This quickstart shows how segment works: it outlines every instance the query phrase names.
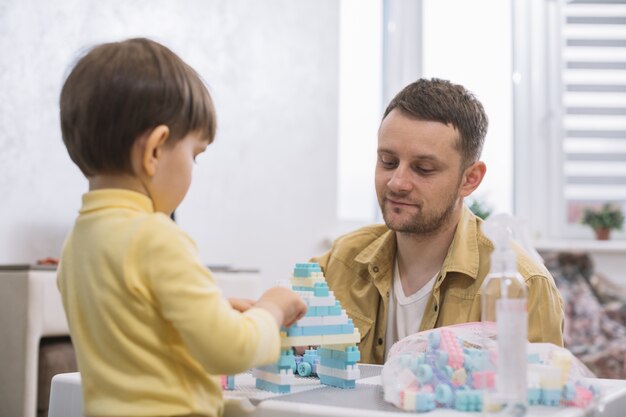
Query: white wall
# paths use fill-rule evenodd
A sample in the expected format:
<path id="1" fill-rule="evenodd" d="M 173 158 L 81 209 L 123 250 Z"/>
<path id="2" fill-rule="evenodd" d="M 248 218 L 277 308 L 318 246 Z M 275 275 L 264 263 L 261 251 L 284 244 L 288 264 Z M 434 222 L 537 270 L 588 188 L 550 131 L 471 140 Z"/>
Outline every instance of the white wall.
<path id="1" fill-rule="evenodd" d="M 512 110 L 512 53 L 511 40 L 512 20 L 510 0 L 424 0 L 423 25 L 423 66 L 424 76 L 442 78 L 464 86 L 475 94 L 482 103 L 489 118 L 489 128 L 481 158 L 487 165 L 487 172 L 482 184 L 473 195 L 485 202 L 496 211 L 512 213 L 513 203 Z"/>
<path id="2" fill-rule="evenodd" d="M 59 256 L 63 239 L 74 221 L 87 183 L 69 159 L 61 141 L 58 117 L 58 96 L 63 81 L 80 48 L 102 42 L 143 35 L 165 43 L 196 69 L 208 83 L 216 103 L 219 127 L 216 141 L 199 160 L 191 190 L 177 213 L 179 224 L 196 240 L 205 263 L 261 268 L 265 284 L 288 277 L 294 264 L 322 252 L 322 239 L 336 224 L 336 177 L 338 53 L 338 29 L 339 3 L 334 0 L 211 0 L 165 1 L 1 0 L 0 11 L 0 202 L 0 263 L 31 263 L 44 256 Z"/>

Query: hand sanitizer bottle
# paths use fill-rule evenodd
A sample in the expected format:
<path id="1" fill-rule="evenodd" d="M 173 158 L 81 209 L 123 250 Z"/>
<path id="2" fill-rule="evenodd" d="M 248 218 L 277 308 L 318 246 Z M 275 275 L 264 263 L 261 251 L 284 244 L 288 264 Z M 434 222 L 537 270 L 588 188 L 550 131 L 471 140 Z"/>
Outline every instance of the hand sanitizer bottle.
<path id="1" fill-rule="evenodd" d="M 528 331 L 527 306 L 527 288 L 521 276 L 517 271 L 517 257 L 511 245 L 513 218 L 505 214 L 497 214 L 489 217 L 481 228 L 494 245 L 494 250 L 491 255 L 490 272 L 485 279 L 481 288 L 482 306 L 482 320 L 484 334 L 495 335 L 497 349 L 486 356 L 488 363 L 486 371 L 495 373 L 494 384 L 484 384 L 483 411 L 488 415 L 524 416 L 527 409 L 527 335 Z"/>

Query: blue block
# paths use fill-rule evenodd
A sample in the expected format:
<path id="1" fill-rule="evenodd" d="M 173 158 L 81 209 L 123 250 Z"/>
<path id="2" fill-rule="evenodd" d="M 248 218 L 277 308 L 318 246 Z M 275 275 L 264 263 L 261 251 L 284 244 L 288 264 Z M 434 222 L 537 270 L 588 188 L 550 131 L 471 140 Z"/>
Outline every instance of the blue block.
<path id="1" fill-rule="evenodd" d="M 282 350 L 278 361 L 276 365 L 281 369 L 292 369 L 295 363 L 295 357 L 292 350 L 290 349 L 285 349 L 287 350 Z"/>
<path id="2" fill-rule="evenodd" d="M 355 388 L 355 380 L 345 380 L 340 378 L 324 375 L 319 375 L 320 383 L 340 388 L 347 388 L 351 389 Z"/>
<path id="3" fill-rule="evenodd" d="M 340 360 L 348 364 L 354 364 L 360 360 L 360 352 L 356 346 L 347 347 L 345 351 L 341 351 L 323 348 L 318 348 L 318 354 L 320 357 L 324 357 L 332 359 Z"/>
<path id="4" fill-rule="evenodd" d="M 308 307 L 307 311 L 305 315 L 305 317 L 318 316 L 319 316 L 318 312 L 317 311 L 317 307 L 313 307 L 315 306 L 311 307 Z"/>
<path id="5" fill-rule="evenodd" d="M 558 406 L 560 405 L 561 395 L 561 391 L 559 390 L 545 390 L 545 388 L 542 392 L 541 401 L 543 405 L 550 406 Z"/>
<path id="6" fill-rule="evenodd" d="M 416 395 L 415 411 L 422 412 L 432 411 L 435 407 L 434 394 L 425 392 L 417 392 Z"/>
<path id="7" fill-rule="evenodd" d="M 256 388 L 263 390 L 272 392 L 277 393 L 289 393 L 291 386 L 289 385 L 280 385 L 257 378 L 256 381 Z"/>
<path id="8" fill-rule="evenodd" d="M 319 263 L 313 262 L 307 262 L 305 263 L 296 263 L 296 268 L 309 269 L 313 270 L 314 271 L 321 271 L 321 267 L 320 267 Z"/>
<path id="9" fill-rule="evenodd" d="M 289 328 L 286 330 L 287 336 L 302 336 L 302 327 L 296 326 L 298 325 L 294 325 Z"/>
<path id="10" fill-rule="evenodd" d="M 329 289 L 327 284 L 325 283 L 315 283 L 313 288 L 314 294 L 317 297 L 325 297 L 329 296 Z"/>
<path id="11" fill-rule="evenodd" d="M 455 407 L 457 410 L 470 412 L 473 411 L 482 411 L 482 393 L 478 390 L 458 390 L 456 393 L 455 403 Z"/>
<path id="12" fill-rule="evenodd" d="M 340 304 L 338 303 L 340 302 L 336 302 L 335 306 L 331 306 L 327 307 L 328 309 L 328 314 L 326 315 L 334 316 L 338 316 L 342 314 L 342 309 Z"/>
<path id="13" fill-rule="evenodd" d="M 529 405 L 539 405 L 541 402 L 541 394 L 542 390 L 539 388 L 528 388 L 527 393 L 528 391 L 528 401 Z"/>
<path id="14" fill-rule="evenodd" d="M 354 333 L 354 325 L 350 323 L 348 324 L 341 325 L 341 333 L 344 334 L 350 334 Z"/>
<path id="15" fill-rule="evenodd" d="M 229 390 L 234 390 L 235 388 L 235 384 L 234 375 L 228 375 L 227 378 L 227 384 L 226 389 Z"/>
<path id="16" fill-rule="evenodd" d="M 307 291 L 312 292 L 315 290 L 311 287 L 303 286 L 292 286 L 292 290 L 297 291 Z"/>
<path id="17" fill-rule="evenodd" d="M 344 361 L 336 359 L 334 359 L 326 357 L 321 357 L 320 360 L 320 364 L 323 366 L 330 367 L 328 368 L 343 369 L 341 370 L 347 369 L 347 365 L 351 365 L 349 364 L 348 364 Z"/>
<path id="18" fill-rule="evenodd" d="M 318 306 L 317 309 L 317 315 L 322 316 L 326 316 L 328 315 L 329 307 L 327 306 Z"/>
<path id="19" fill-rule="evenodd" d="M 281 369 L 277 364 L 271 364 L 269 365 L 262 366 L 255 368 L 269 373 L 278 374 L 279 374 Z"/>

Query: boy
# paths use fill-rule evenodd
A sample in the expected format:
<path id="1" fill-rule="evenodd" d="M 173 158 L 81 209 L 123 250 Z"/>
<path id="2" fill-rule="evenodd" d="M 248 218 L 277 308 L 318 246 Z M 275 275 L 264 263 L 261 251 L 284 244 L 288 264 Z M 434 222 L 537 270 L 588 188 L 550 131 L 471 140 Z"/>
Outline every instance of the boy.
<path id="1" fill-rule="evenodd" d="M 236 310 L 223 298 L 210 273 L 200 261 L 194 242 L 168 217 L 182 200 L 189 188 L 194 160 L 213 140 L 216 128 L 213 104 L 209 94 L 196 72 L 166 47 L 145 38 L 96 46 L 77 63 L 63 86 L 60 101 L 62 135 L 70 156 L 89 180 L 89 192 L 83 196 L 83 204 L 73 229 L 65 242 L 58 274 L 58 281 L 82 378 L 85 416 L 173 416 L 192 415 L 217 416 L 222 413 L 223 403 L 218 374 L 233 374 L 258 365 L 276 362 L 279 354 L 279 325 L 289 326 L 305 313 L 307 307 L 296 294 L 285 288 L 270 288 L 251 309 L 244 300 L 232 300 Z"/>

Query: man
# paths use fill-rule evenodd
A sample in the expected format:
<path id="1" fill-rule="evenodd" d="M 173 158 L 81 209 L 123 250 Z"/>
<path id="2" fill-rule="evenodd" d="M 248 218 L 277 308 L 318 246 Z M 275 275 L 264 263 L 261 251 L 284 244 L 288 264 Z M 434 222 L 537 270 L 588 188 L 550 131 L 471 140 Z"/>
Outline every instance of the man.
<path id="1" fill-rule="evenodd" d="M 360 349 L 362 362 L 382 364 L 392 344 L 409 334 L 452 324 L 480 321 L 481 313 L 480 287 L 489 270 L 492 244 L 480 230 L 482 221 L 463 204 L 463 200 L 479 186 L 486 172 L 486 164 L 479 160 L 488 123 L 482 104 L 462 86 L 438 79 L 421 79 L 404 88 L 391 102 L 385 112 L 379 129 L 375 185 L 379 204 L 386 224 L 365 227 L 336 240 L 329 252 L 313 260 L 320 263 L 329 285 L 361 333 Z M 528 286 L 529 340 L 533 342 L 549 342 L 562 346 L 563 311 L 561 298 L 549 273 L 543 265 L 535 265 L 528 256 L 518 250 L 518 269 Z"/>

